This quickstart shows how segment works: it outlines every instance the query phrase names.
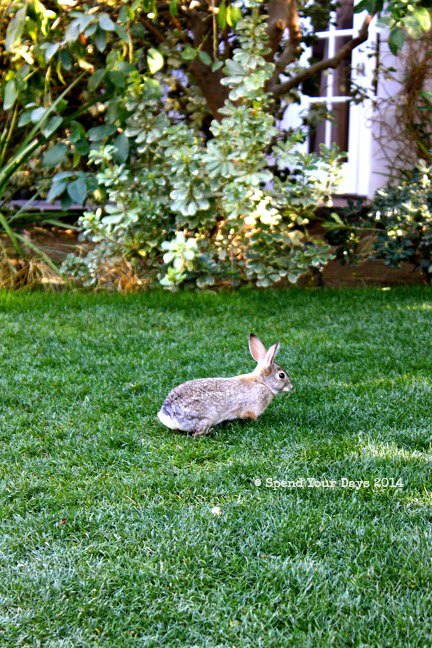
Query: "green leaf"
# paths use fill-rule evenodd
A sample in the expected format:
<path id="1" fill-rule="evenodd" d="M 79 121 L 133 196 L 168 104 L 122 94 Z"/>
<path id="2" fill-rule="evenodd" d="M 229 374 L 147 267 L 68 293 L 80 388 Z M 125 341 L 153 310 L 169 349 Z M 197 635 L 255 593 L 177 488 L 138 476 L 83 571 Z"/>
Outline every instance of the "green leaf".
<path id="1" fill-rule="evenodd" d="M 389 15 L 380 15 L 378 18 L 376 23 L 377 27 L 385 27 L 389 28 L 393 21 L 392 17 Z"/>
<path id="2" fill-rule="evenodd" d="M 186 46 L 182 52 L 181 54 L 181 58 L 186 61 L 190 61 L 194 59 L 197 55 L 197 51 L 193 48 L 189 46 Z"/>
<path id="3" fill-rule="evenodd" d="M 88 83 L 88 89 L 92 92 L 97 88 L 104 77 L 106 72 L 106 68 L 102 68 L 98 70 L 89 78 Z"/>
<path id="4" fill-rule="evenodd" d="M 116 128 L 111 124 L 104 124 L 104 125 L 92 128 L 88 132 L 88 136 L 89 140 L 93 142 L 97 142 L 101 141 L 110 136 L 116 132 Z"/>
<path id="5" fill-rule="evenodd" d="M 392 29 L 389 36 L 388 41 L 389 48 L 393 55 L 397 55 L 398 51 L 403 47 L 405 40 L 405 36 L 404 32 L 401 28 L 397 27 Z"/>
<path id="6" fill-rule="evenodd" d="M 71 206 L 73 202 L 68 193 L 64 193 L 61 198 L 61 207 L 63 211 L 64 211 L 68 210 Z"/>
<path id="7" fill-rule="evenodd" d="M 343 226 L 344 224 L 342 220 L 338 214 L 336 213 L 332 213 L 331 216 L 334 222 L 338 224 L 339 225 Z"/>
<path id="8" fill-rule="evenodd" d="M 71 56 L 67 50 L 61 50 L 59 56 L 59 60 L 62 66 L 63 67 L 67 70 L 71 69 L 72 64 L 72 60 Z"/>
<path id="9" fill-rule="evenodd" d="M 97 178 L 93 175 L 91 174 L 86 177 L 86 181 L 87 187 L 89 192 L 95 192 L 98 188 L 98 182 Z"/>
<path id="10" fill-rule="evenodd" d="M 48 47 L 46 47 L 45 54 L 45 59 L 47 62 L 51 60 L 53 58 L 60 46 L 60 43 L 51 43 L 53 44 L 48 44 Z"/>
<path id="11" fill-rule="evenodd" d="M 83 138 L 78 140 L 74 143 L 75 151 L 80 155 L 87 155 L 89 151 L 89 144 L 85 138 Z"/>
<path id="12" fill-rule="evenodd" d="M 46 153 L 43 161 L 43 165 L 48 168 L 52 168 L 58 165 L 65 159 L 67 151 L 67 147 L 64 143 L 58 142 Z"/>
<path id="13" fill-rule="evenodd" d="M 20 116 L 18 123 L 18 127 L 21 127 L 30 123 L 31 121 L 32 110 L 28 110 L 23 112 Z"/>
<path id="14" fill-rule="evenodd" d="M 198 52 L 198 56 L 202 62 L 203 64 L 211 66 L 212 60 L 208 53 L 204 51 L 200 50 Z"/>
<path id="15" fill-rule="evenodd" d="M 34 109 L 31 114 L 31 119 L 32 123 L 37 124 L 45 115 L 48 109 L 43 107 L 39 107 L 35 109 Z"/>
<path id="16" fill-rule="evenodd" d="M 77 40 L 80 34 L 81 30 L 80 22 L 76 19 L 69 24 L 65 32 L 65 38 L 66 42 L 71 43 Z"/>
<path id="17" fill-rule="evenodd" d="M 93 21 L 94 20 L 94 16 L 93 15 L 86 12 L 74 12 L 74 15 L 78 16 L 78 20 L 80 27 L 80 31 L 83 32 L 87 30 L 87 29 Z"/>
<path id="18" fill-rule="evenodd" d="M 55 174 L 54 178 L 56 182 L 66 178 L 71 178 L 74 174 L 73 172 L 69 171 L 63 171 L 56 174 Z"/>
<path id="19" fill-rule="evenodd" d="M 418 22 L 412 14 L 409 14 L 404 17 L 403 22 L 403 27 L 405 28 L 406 32 L 410 38 L 414 39 L 418 39 L 422 35 L 422 31 Z"/>
<path id="20" fill-rule="evenodd" d="M 116 162 L 121 163 L 126 161 L 128 157 L 129 151 L 129 141 L 125 134 L 121 133 L 114 139 L 113 144 L 115 148 L 114 158 Z"/>
<path id="21" fill-rule="evenodd" d="M 126 87 L 127 79 L 127 75 L 122 72 L 118 70 L 113 70 L 109 71 L 108 76 L 110 80 L 116 87 L 117 88 L 124 88 Z"/>
<path id="22" fill-rule="evenodd" d="M 99 14 L 99 24 L 102 29 L 106 31 L 115 31 L 115 25 L 107 13 L 103 13 Z"/>
<path id="23" fill-rule="evenodd" d="M 214 285 L 215 281 L 213 276 L 209 274 L 203 276 L 198 278 L 196 282 L 198 287 L 200 288 L 204 288 L 208 286 Z"/>
<path id="24" fill-rule="evenodd" d="M 367 11 L 370 14 L 378 13 L 382 12 L 384 3 L 383 0 L 361 0 L 354 8 L 354 13 L 359 13 L 363 11 Z"/>
<path id="25" fill-rule="evenodd" d="M 103 52 L 106 46 L 107 42 L 106 35 L 104 31 L 98 28 L 95 34 L 94 39 L 95 44 L 97 48 L 100 52 Z"/>
<path id="26" fill-rule="evenodd" d="M 354 6 L 354 13 L 359 13 L 366 10 L 370 13 L 371 13 L 369 7 L 374 4 L 374 0 L 362 0 Z"/>
<path id="27" fill-rule="evenodd" d="M 83 126 L 78 122 L 74 120 L 70 122 L 70 140 L 73 144 L 74 143 L 80 140 L 84 137 L 85 137 L 85 130 Z"/>
<path id="28" fill-rule="evenodd" d="M 92 23 L 85 29 L 84 34 L 87 37 L 93 36 L 98 29 L 99 27 L 97 23 Z"/>
<path id="29" fill-rule="evenodd" d="M 224 62 L 220 60 L 215 60 L 212 66 L 212 72 L 214 72 L 221 68 L 224 64 Z"/>
<path id="30" fill-rule="evenodd" d="M 53 117 L 49 119 L 45 126 L 42 128 L 42 132 L 44 136 L 48 138 L 51 135 L 57 130 L 62 123 L 64 119 L 60 116 L 53 116 Z"/>
<path id="31" fill-rule="evenodd" d="M 87 193 L 87 187 L 85 182 L 83 178 L 79 178 L 68 185 L 67 191 L 72 201 L 80 205 L 84 203 Z"/>
<path id="32" fill-rule="evenodd" d="M 4 91 L 3 109 L 6 110 L 10 109 L 14 104 L 17 97 L 17 91 L 16 84 L 14 79 L 10 79 L 6 84 Z"/>
<path id="33" fill-rule="evenodd" d="M 27 2 L 22 8 L 17 11 L 14 17 L 10 22 L 7 29 L 6 33 L 5 42 L 5 48 L 7 52 L 12 48 L 14 44 L 20 41 L 23 31 L 26 17 L 27 9 Z"/>
<path id="34" fill-rule="evenodd" d="M 425 7 L 417 7 L 412 15 L 415 19 L 423 32 L 428 32 L 431 28 L 431 16 L 429 10 Z"/>
<path id="35" fill-rule="evenodd" d="M 229 5 L 227 8 L 226 18 L 227 22 L 230 27 L 235 27 L 237 23 L 241 20 L 242 16 L 241 10 L 238 6 Z"/>
<path id="36" fill-rule="evenodd" d="M 157 50 L 153 48 L 149 48 L 147 55 L 147 62 L 150 74 L 154 74 L 163 68 L 164 62 L 163 56 Z"/>
<path id="37" fill-rule="evenodd" d="M 56 100 L 55 100 L 54 104 L 51 105 L 54 106 L 55 104 L 55 108 L 58 113 L 62 112 L 66 109 L 68 105 L 68 101 L 67 100 L 63 98 L 62 100 L 61 98 Z"/>
<path id="38" fill-rule="evenodd" d="M 220 28 L 221 30 L 225 29 L 227 23 L 226 14 L 227 10 L 226 9 L 226 5 L 225 0 L 222 0 L 222 1 L 219 6 L 219 11 L 217 15 L 217 21 Z"/>
<path id="39" fill-rule="evenodd" d="M 178 5 L 177 0 L 170 0 L 169 6 L 169 10 L 172 16 L 174 17 L 177 15 L 178 11 Z"/>
<path id="40" fill-rule="evenodd" d="M 116 23 L 115 26 L 115 31 L 117 35 L 118 35 L 120 39 L 127 43 L 129 39 L 128 34 L 125 28 L 121 25 Z"/>
<path id="41" fill-rule="evenodd" d="M 48 193 L 46 198 L 48 202 L 52 202 L 52 201 L 63 193 L 67 186 L 67 182 L 64 180 L 56 181 L 56 176 L 55 176 Z"/>

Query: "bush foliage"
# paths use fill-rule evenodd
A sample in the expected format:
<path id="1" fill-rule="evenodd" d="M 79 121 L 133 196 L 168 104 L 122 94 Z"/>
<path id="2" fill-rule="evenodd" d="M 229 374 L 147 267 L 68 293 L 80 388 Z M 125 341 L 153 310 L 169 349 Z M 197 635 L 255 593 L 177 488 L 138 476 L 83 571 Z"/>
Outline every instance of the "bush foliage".
<path id="1" fill-rule="evenodd" d="M 15 232 L 19 221 L 7 209 L 9 198 L 23 185 L 68 209 L 72 203 L 91 205 L 80 223 L 92 246 L 86 257 L 69 258 L 63 268 L 89 285 L 116 284 L 118 272 L 128 272 L 137 287 L 158 282 L 171 289 L 183 284 L 204 285 L 251 282 L 264 287 L 283 280 L 294 282 L 311 267 L 320 268 L 331 256 L 329 248 L 311 236 L 307 229 L 317 203 L 328 203 L 337 183 L 339 156 L 336 150 L 322 151 L 320 156 L 298 154 L 296 147 L 303 133 L 282 133 L 277 126 L 288 103 L 298 100 L 298 90 L 316 93 L 322 72 L 348 58 L 352 50 L 367 39 L 370 20 L 383 9 L 382 3 L 364 0 L 355 8 L 366 13 L 361 31 L 345 44 L 337 61 L 330 58 L 302 66 L 301 53 L 314 42 L 316 32 L 325 28 L 338 3 L 330 0 L 320 3 L 249 0 L 241 4 L 235 2 L 163 3 L 153 0 L 88 4 L 15 0 L 6 6 L 2 18 L 5 34 L 0 50 L 6 71 L 2 79 L 3 110 L 1 116 L 4 128 L 0 140 L 0 228 L 10 241 L 13 256 L 23 258 L 33 243 Z M 402 46 L 401 30 L 415 36 L 428 28 L 429 11 L 423 2 L 411 3 L 388 2 L 386 16 L 394 52 Z"/>
<path id="2" fill-rule="evenodd" d="M 382 258 L 389 266 L 396 267 L 403 261 L 412 263 L 421 270 L 426 279 L 430 282 L 432 278 L 432 168 L 420 163 L 400 184 L 379 190 L 376 194 L 372 210 L 369 215 L 378 229 L 374 248 L 377 258 Z"/>
<path id="3" fill-rule="evenodd" d="M 130 148 L 136 152 L 132 167 L 116 163 L 114 146 L 107 146 L 89 156 L 100 169 L 96 175 L 99 187 L 105 188 L 105 205 L 85 214 L 81 221 L 84 235 L 97 245 L 85 258 L 68 257 L 64 268 L 90 285 L 107 281 L 106 267 L 108 258 L 115 268 L 108 281 L 116 280 L 115 265 L 126 257 L 136 274 L 147 283 L 158 280 L 169 289 L 190 281 L 200 287 L 230 282 L 252 281 L 264 287 L 284 279 L 294 282 L 312 266 L 321 267 L 331 256 L 329 247 L 308 234 L 307 227 L 318 201 L 328 202 L 337 184 L 340 157 L 337 150 L 322 150 L 322 157 L 297 153 L 295 147 L 299 136 L 277 131 L 274 117 L 267 112 L 268 98 L 264 86 L 273 71 L 273 65 L 266 63 L 265 24 L 263 19 L 257 12 L 237 24 L 239 44 L 224 68 L 224 82 L 230 90 L 221 121 L 213 120 L 210 127 L 213 137 L 207 140 L 197 126 L 177 120 L 164 106 L 162 84 L 152 78 L 135 76 L 128 88 L 125 106 L 130 115 L 125 132 Z M 282 180 L 279 173 L 288 167 L 290 171 Z"/>
<path id="4" fill-rule="evenodd" d="M 409 262 L 419 269 L 428 283 L 432 282 L 432 168 L 422 161 L 414 169 L 406 173 L 405 177 L 397 184 L 377 190 L 371 208 L 366 209 L 362 201 L 350 205 L 341 215 L 333 214 L 326 224 L 329 233 L 328 238 L 335 247 L 335 257 L 356 263 L 365 253 L 370 257 L 384 260 L 385 264 L 391 267 L 399 267 L 402 262 Z"/>

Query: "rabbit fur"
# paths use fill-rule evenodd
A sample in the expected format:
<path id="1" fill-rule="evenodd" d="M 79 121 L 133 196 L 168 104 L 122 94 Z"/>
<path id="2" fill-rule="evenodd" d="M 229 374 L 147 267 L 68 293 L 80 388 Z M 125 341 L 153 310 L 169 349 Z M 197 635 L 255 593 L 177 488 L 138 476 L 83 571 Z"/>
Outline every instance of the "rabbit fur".
<path id="1" fill-rule="evenodd" d="M 256 334 L 250 334 L 249 339 L 250 352 L 257 365 L 253 372 L 228 378 L 210 378 L 196 379 L 180 384 L 169 393 L 158 414 L 159 420 L 168 428 L 189 433 L 196 436 L 208 433 L 211 427 L 226 420 L 232 420 L 238 418 L 255 420 L 268 406 L 277 394 L 291 391 L 292 384 L 288 375 L 274 360 L 279 348 L 278 341 L 267 350 Z"/>

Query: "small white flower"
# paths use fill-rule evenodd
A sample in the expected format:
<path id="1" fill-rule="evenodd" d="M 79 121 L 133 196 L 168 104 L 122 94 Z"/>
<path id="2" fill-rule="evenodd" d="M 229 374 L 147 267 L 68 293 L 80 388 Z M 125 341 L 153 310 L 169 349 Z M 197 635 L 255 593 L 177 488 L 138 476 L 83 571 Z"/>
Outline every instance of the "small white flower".
<path id="1" fill-rule="evenodd" d="M 220 507 L 216 506 L 211 509 L 211 513 L 214 515 L 220 516 L 222 515 L 222 511 Z"/>

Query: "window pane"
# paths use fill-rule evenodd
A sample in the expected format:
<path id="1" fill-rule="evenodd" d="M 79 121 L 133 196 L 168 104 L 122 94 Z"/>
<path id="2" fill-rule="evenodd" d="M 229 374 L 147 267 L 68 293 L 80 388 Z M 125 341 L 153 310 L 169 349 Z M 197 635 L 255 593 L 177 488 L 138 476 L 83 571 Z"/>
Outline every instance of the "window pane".
<path id="1" fill-rule="evenodd" d="M 348 152 L 349 134 L 349 105 L 348 101 L 332 103 L 328 109 L 324 103 L 312 104 L 311 107 L 310 117 L 313 113 L 315 117 L 309 125 L 309 135 L 308 139 L 309 145 L 309 152 L 319 153 L 321 144 L 330 145 L 336 143 L 341 151 Z M 327 112 L 328 119 L 325 118 L 324 112 Z M 319 120 L 319 114 L 323 116 Z"/>
<path id="2" fill-rule="evenodd" d="M 333 96 L 346 96 L 350 94 L 351 80 L 351 64 L 352 58 L 350 52 L 349 58 L 345 59 L 334 71 L 333 76 Z M 342 36 L 340 37 L 336 37 L 336 53 L 338 53 L 344 46 L 347 43 L 351 40 L 351 36 L 346 37 Z"/>
<path id="3" fill-rule="evenodd" d="M 325 143 L 325 119 L 319 119 L 319 114 L 326 110 L 325 104 L 311 104 L 310 109 L 308 135 L 309 152 L 320 153 L 320 144 Z M 316 121 L 315 116 L 311 122 L 310 118 L 312 114 L 318 116 Z"/>
<path id="4" fill-rule="evenodd" d="M 350 94 L 351 80 L 351 52 L 349 57 L 345 60 L 334 70 L 325 70 L 314 77 L 304 82 L 302 87 L 303 93 L 309 96 L 317 96 L 321 97 L 328 96 L 330 79 L 332 78 L 331 92 L 331 96 L 346 96 Z M 327 38 L 321 38 L 312 48 L 312 62 L 316 62 L 328 58 L 329 54 L 329 44 Z M 344 45 L 351 40 L 351 36 L 337 36 L 334 38 L 335 44 L 335 54 L 339 52 Z"/>
<path id="5" fill-rule="evenodd" d="M 336 143 L 341 151 L 348 151 L 349 118 L 349 106 L 348 102 L 341 102 L 333 105 L 332 110 L 335 120 L 331 127 L 331 143 Z"/>

